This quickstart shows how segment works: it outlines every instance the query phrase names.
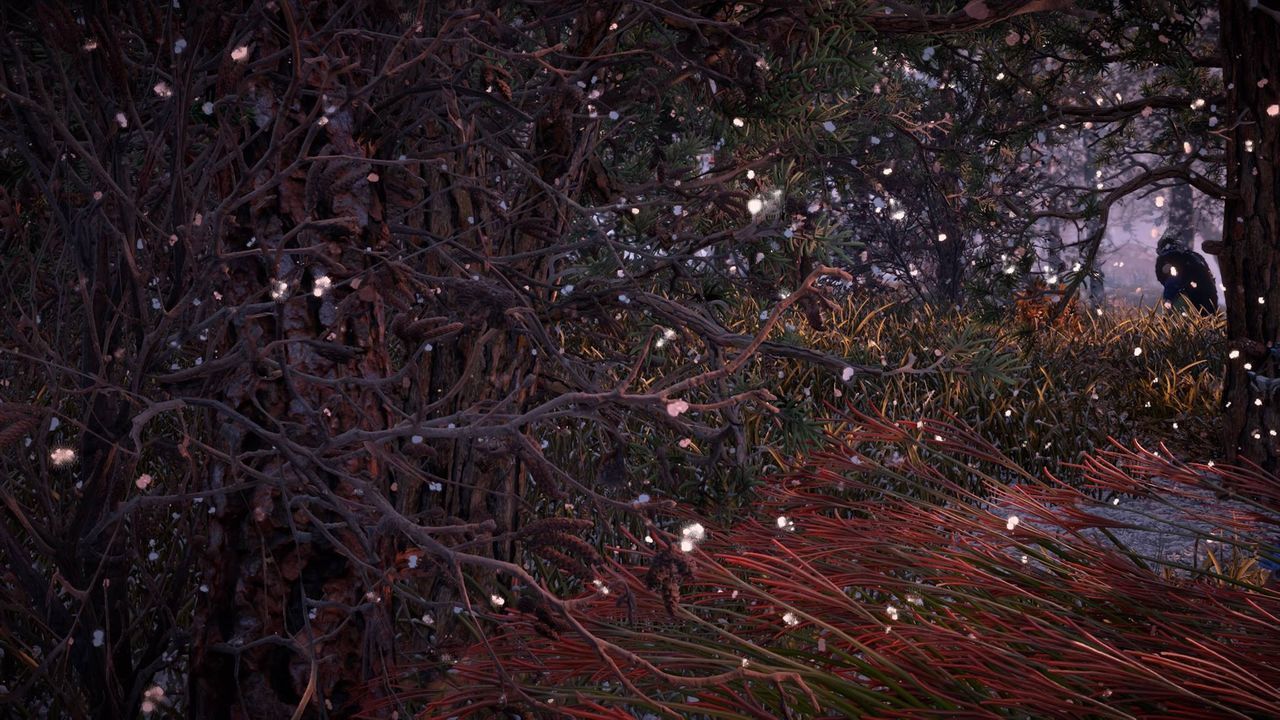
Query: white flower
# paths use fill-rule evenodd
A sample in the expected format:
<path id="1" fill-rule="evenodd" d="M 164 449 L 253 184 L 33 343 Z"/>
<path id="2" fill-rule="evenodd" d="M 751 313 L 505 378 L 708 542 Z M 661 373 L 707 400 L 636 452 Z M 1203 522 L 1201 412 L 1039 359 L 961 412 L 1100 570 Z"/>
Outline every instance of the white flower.
<path id="1" fill-rule="evenodd" d="M 800 621 L 798 617 L 793 612 L 789 611 L 783 614 L 783 619 L 787 626 L 793 626 L 798 625 Z"/>
<path id="2" fill-rule="evenodd" d="M 60 447 L 53 450 L 50 454 L 50 460 L 54 465 L 59 467 L 67 465 L 75 461 L 76 457 L 76 453 L 73 449 L 65 447 Z"/>
<path id="3" fill-rule="evenodd" d="M 682 535 L 686 538 L 695 541 L 702 541 L 705 537 L 705 529 L 703 525 L 695 522 L 682 528 Z"/>
<path id="4" fill-rule="evenodd" d="M 1020 522 L 1020 518 L 1016 515 L 1010 515 L 1007 520 L 1006 525 L 1007 530 L 1011 531 L 1015 529 Z"/>
<path id="5" fill-rule="evenodd" d="M 313 295 L 317 297 L 323 296 L 332 286 L 332 279 L 325 275 L 315 277 L 314 282 Z"/>
<path id="6" fill-rule="evenodd" d="M 776 524 L 778 528 L 785 528 L 788 526 L 789 522 L 788 518 L 784 515 L 776 517 Z"/>
<path id="7" fill-rule="evenodd" d="M 742 118 L 738 118 L 734 117 L 731 123 L 736 127 L 741 128 L 745 126 L 745 122 Z"/>
<path id="8" fill-rule="evenodd" d="M 899 611 L 896 607 L 892 605 L 888 605 L 885 611 L 890 620 L 895 621 L 899 620 Z"/>
<path id="9" fill-rule="evenodd" d="M 761 199 L 757 198 L 751 198 L 747 203 L 747 210 L 753 215 L 760 213 L 763 209 L 763 203 Z"/>
<path id="10" fill-rule="evenodd" d="M 273 279 L 271 282 L 271 295 L 272 299 L 279 302 L 284 300 L 287 296 L 289 287 L 287 282 L 277 279 Z"/>
<path id="11" fill-rule="evenodd" d="M 1133 351 L 1133 355 L 1136 357 L 1141 355 L 1143 351 L 1141 347 L 1135 347 Z"/>
<path id="12" fill-rule="evenodd" d="M 238 62 L 242 62 L 247 59 L 249 52 L 248 46 L 239 46 L 232 51 L 230 56 L 233 61 Z"/>
<path id="13" fill-rule="evenodd" d="M 496 594 L 490 595 L 490 602 L 496 607 L 500 607 L 504 606 L 506 601 L 502 596 Z"/>

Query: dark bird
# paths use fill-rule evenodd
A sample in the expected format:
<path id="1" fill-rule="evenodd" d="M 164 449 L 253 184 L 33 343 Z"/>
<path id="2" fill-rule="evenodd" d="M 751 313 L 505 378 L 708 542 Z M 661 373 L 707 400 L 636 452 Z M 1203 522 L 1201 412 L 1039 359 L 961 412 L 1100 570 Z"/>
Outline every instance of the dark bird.
<path id="1" fill-rule="evenodd" d="M 1167 308 L 1190 307 L 1210 315 L 1218 310 L 1218 301 L 1215 277 L 1203 256 L 1166 238 L 1161 240 L 1158 248 L 1155 266 L 1156 275 L 1163 287 L 1163 299 Z"/>

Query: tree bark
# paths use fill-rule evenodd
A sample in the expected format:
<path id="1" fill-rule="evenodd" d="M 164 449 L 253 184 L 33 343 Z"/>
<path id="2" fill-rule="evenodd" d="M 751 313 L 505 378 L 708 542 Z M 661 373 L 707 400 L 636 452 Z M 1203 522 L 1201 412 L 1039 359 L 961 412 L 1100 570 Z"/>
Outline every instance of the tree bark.
<path id="1" fill-rule="evenodd" d="M 1258 392 L 1249 372 L 1270 378 L 1280 376 L 1280 364 L 1268 350 L 1280 337 L 1280 175 L 1280 19 L 1275 1 L 1256 4 L 1240 0 L 1222 0 L 1220 6 L 1227 116 L 1233 120 L 1226 142 L 1226 183 L 1229 195 L 1225 204 L 1220 266 L 1226 291 L 1227 333 L 1232 349 L 1241 351 L 1238 357 L 1228 360 L 1223 395 L 1225 412 L 1224 445 L 1229 459 L 1244 457 L 1274 471 L 1280 459 L 1280 415 L 1275 396 Z"/>

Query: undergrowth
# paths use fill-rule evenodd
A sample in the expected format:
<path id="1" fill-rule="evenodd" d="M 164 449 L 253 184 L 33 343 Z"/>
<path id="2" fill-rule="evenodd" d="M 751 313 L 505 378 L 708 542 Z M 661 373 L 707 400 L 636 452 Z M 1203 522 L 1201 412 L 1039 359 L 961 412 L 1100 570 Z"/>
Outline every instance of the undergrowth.
<path id="1" fill-rule="evenodd" d="M 821 449 L 763 486 L 755 511 L 722 525 L 700 527 L 692 514 L 671 523 L 652 517 L 668 531 L 624 540 L 599 575 L 599 583 L 556 608 L 564 619 L 549 623 L 546 599 L 473 617 L 483 635 L 448 671 L 446 695 L 433 703 L 425 718 L 515 717 L 646 718 L 1019 717 L 1280 717 L 1280 646 L 1273 641 L 1280 596 L 1245 565 L 1227 567 L 1224 558 L 1270 555 L 1280 491 L 1273 477 L 1252 468 L 1186 463 L 1135 446 L 1085 454 L 1071 483 L 1031 472 L 967 427 L 935 420 L 895 422 L 878 416 L 851 415 Z M 1219 548 L 1208 563 L 1178 563 L 1115 542 L 1120 527 L 1102 494 L 1172 504 L 1179 512 L 1160 531 Z M 1213 495 L 1232 495 L 1245 511 L 1217 508 Z M 973 470 L 978 464 L 1004 469 L 997 475 Z M 887 447 L 897 460 L 881 462 Z"/>

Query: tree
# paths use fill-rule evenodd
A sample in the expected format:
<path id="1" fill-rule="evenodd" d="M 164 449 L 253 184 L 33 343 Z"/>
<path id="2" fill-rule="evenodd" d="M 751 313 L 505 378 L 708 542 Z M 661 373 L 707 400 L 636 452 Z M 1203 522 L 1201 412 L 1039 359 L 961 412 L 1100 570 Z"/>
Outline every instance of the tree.
<path id="1" fill-rule="evenodd" d="M 518 582 L 536 606 L 555 605 L 554 588 L 590 583 L 599 557 L 590 517 L 631 516 L 642 477 L 663 477 L 669 487 L 739 474 L 770 456 L 746 437 L 743 409 L 771 410 L 768 388 L 741 385 L 738 372 L 757 355 L 803 356 L 833 376 L 883 370 L 767 339 L 794 306 L 820 321 L 817 280 L 844 273 L 819 265 L 807 251 L 825 226 L 819 211 L 797 227 L 788 210 L 823 187 L 817 173 L 772 171 L 782 158 L 814 159 L 841 136 L 831 128 L 851 111 L 844 97 L 817 91 L 857 84 L 861 9 L 803 4 L 431 3 L 335 2 L 206 3 L 161 8 L 149 4 L 5 6 L 2 144 L 6 165 L 4 366 L 6 375 L 3 546 L 6 610 L 24 619 L 7 629 L 5 663 L 23 705 L 80 716 L 121 717 L 164 704 L 196 718 L 350 715 L 393 694 L 393 667 L 423 662 L 439 670 L 477 607 L 502 601 Z M 767 287 L 765 316 L 749 333 L 724 326 L 722 307 Z M 680 449 L 656 458 L 651 445 Z"/>
<path id="2" fill-rule="evenodd" d="M 1225 442 L 1231 457 L 1238 453 L 1273 470 L 1280 466 L 1280 413 L 1264 379 L 1280 376 L 1280 358 L 1272 349 L 1280 339 L 1280 207 L 1280 11 L 1273 3 L 1223 2 L 1219 5 L 1224 82 L 1228 117 L 1226 163 L 1228 196 L 1224 210 L 1222 241 L 1217 253 L 1226 293 L 1228 339 L 1241 353 L 1228 367 L 1224 388 Z"/>

